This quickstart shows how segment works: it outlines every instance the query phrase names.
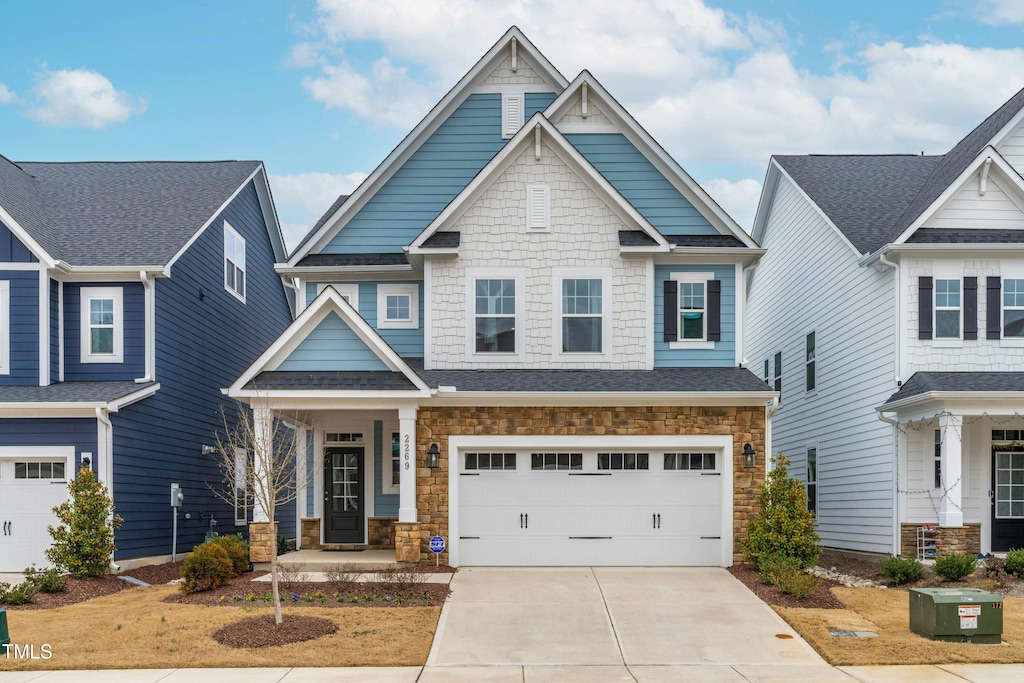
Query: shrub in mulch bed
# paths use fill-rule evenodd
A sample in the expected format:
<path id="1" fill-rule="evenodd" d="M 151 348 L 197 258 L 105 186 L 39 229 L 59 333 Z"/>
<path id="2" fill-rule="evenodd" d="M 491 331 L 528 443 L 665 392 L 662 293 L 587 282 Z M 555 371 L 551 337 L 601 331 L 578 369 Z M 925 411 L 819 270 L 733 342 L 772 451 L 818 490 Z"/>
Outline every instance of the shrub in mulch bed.
<path id="1" fill-rule="evenodd" d="M 838 582 L 822 578 L 820 585 L 805 597 L 801 599 L 785 594 L 777 586 L 764 584 L 757 572 L 751 565 L 741 564 L 729 568 L 728 571 L 739 580 L 760 599 L 768 605 L 786 607 L 828 609 L 844 609 L 845 605 L 831 593 L 830 588 L 843 585 Z"/>
<path id="2" fill-rule="evenodd" d="M 55 593 L 36 593 L 31 603 L 16 606 L 8 605 L 2 606 L 9 611 L 20 610 L 52 609 L 79 603 L 98 597 L 115 593 L 134 586 L 111 575 L 106 575 L 89 579 L 77 579 L 73 577 L 67 577 L 66 588 L 63 592 Z"/>
<path id="3" fill-rule="evenodd" d="M 234 648 L 256 648 L 283 645 L 311 640 L 337 632 L 338 628 L 336 624 L 329 620 L 316 617 L 293 615 L 284 615 L 282 624 L 276 624 L 273 613 L 244 619 L 226 626 L 213 634 L 213 639 L 222 644 Z"/>

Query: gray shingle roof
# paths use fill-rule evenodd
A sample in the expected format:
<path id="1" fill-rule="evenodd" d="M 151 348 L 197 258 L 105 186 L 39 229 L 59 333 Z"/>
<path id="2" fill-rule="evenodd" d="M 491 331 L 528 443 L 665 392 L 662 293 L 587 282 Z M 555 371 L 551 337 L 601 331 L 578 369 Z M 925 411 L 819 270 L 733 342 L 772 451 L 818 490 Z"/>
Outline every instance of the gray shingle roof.
<path id="1" fill-rule="evenodd" d="M 454 231 L 448 231 L 446 232 L 436 232 L 426 239 L 422 245 L 423 248 L 451 248 L 460 246 L 461 233 Z"/>
<path id="2" fill-rule="evenodd" d="M 18 162 L 16 167 L 5 159 L 0 164 L 0 204 L 54 257 L 78 266 L 134 266 L 166 264 L 211 217 L 225 201 L 260 166 L 258 161 L 178 162 L 78 162 L 74 163 Z"/>
<path id="3" fill-rule="evenodd" d="M 730 235 L 664 235 L 665 239 L 676 246 L 687 247 L 714 248 L 720 247 L 735 248 L 745 248 L 746 245 L 740 240 L 734 236 Z"/>
<path id="4" fill-rule="evenodd" d="M 620 246 L 651 246 L 658 243 L 652 237 L 643 231 L 637 230 L 619 230 L 618 234 Z"/>
<path id="5" fill-rule="evenodd" d="M 296 252 L 318 231 L 337 210 L 348 199 L 350 195 L 343 194 L 338 196 L 328 209 L 318 220 L 315 224 L 299 242 L 294 252 Z"/>
<path id="6" fill-rule="evenodd" d="M 861 253 L 870 253 L 884 245 L 892 227 L 904 212 L 942 158 L 934 156 L 896 155 L 809 155 L 805 156 L 777 156 L 773 157 L 814 202 L 832 221 Z"/>
<path id="7" fill-rule="evenodd" d="M 1024 372 L 916 372 L 899 390 L 888 398 L 885 405 L 930 392 L 1024 392 Z"/>
<path id="8" fill-rule="evenodd" d="M 0 386 L 0 403 L 106 403 L 150 387 L 155 383 L 137 383 L 130 381 L 66 382 L 58 383 L 43 387 L 37 386 Z"/>
<path id="9" fill-rule="evenodd" d="M 1024 230 L 1005 230 L 971 229 L 961 230 L 930 228 L 919 228 L 908 238 L 907 243 L 950 243 L 965 244 L 976 243 L 1005 244 L 1024 243 Z"/>
<path id="10" fill-rule="evenodd" d="M 295 266 L 300 267 L 362 266 L 367 265 L 373 266 L 384 265 L 408 265 L 408 259 L 404 253 L 361 253 L 357 254 L 310 254 L 299 261 Z"/>
<path id="11" fill-rule="evenodd" d="M 402 373 L 387 371 L 322 371 L 318 372 L 298 371 L 267 371 L 259 374 L 243 388 L 251 390 L 293 390 L 310 389 L 333 390 L 415 390 L 416 386 Z"/>

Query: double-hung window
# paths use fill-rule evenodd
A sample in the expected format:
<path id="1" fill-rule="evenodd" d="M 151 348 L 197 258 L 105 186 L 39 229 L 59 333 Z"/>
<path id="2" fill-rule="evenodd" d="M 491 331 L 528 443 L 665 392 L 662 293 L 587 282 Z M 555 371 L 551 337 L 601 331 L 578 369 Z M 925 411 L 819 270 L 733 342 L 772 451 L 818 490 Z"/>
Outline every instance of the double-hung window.
<path id="1" fill-rule="evenodd" d="M 816 343 L 815 332 L 811 332 L 806 335 L 805 348 L 805 374 L 806 378 L 805 385 L 806 391 L 813 391 L 816 387 Z"/>
<path id="2" fill-rule="evenodd" d="M 1003 304 L 1003 337 L 1010 339 L 1024 338 L 1024 279 L 1004 279 L 1002 284 Z"/>
<path id="3" fill-rule="evenodd" d="M 705 282 L 679 282 L 679 340 L 684 341 L 689 340 L 702 341 L 706 339 L 705 317 L 706 309 Z"/>
<path id="4" fill-rule="evenodd" d="M 516 353 L 516 279 L 482 279 L 475 279 L 475 353 Z"/>
<path id="5" fill-rule="evenodd" d="M 247 451 L 243 448 L 234 448 L 234 522 L 236 526 L 245 526 L 247 522 L 249 457 Z"/>
<path id="6" fill-rule="evenodd" d="M 119 287 L 83 287 L 80 291 L 81 310 L 80 359 L 82 363 L 121 363 L 124 359 L 123 346 L 124 328 L 123 305 L 123 289 Z"/>
<path id="7" fill-rule="evenodd" d="M 961 339 L 961 279 L 935 279 L 935 304 L 934 308 L 935 324 L 935 339 Z"/>
<path id="8" fill-rule="evenodd" d="M 817 502 L 817 456 L 816 447 L 807 449 L 806 473 L 807 503 L 808 510 L 813 514 L 816 514 Z"/>
<path id="9" fill-rule="evenodd" d="M 561 349 L 563 353 L 601 353 L 603 349 L 603 334 L 604 288 L 602 279 L 567 279 L 562 279 L 562 309 L 561 332 L 562 344 Z"/>
<path id="10" fill-rule="evenodd" d="M 377 328 L 382 329 L 417 329 L 419 325 L 418 298 L 418 284 L 382 284 L 377 286 Z"/>
<path id="11" fill-rule="evenodd" d="M 225 289 L 244 302 L 246 294 L 246 245 L 244 239 L 225 221 L 224 226 L 224 259 Z"/>
<path id="12" fill-rule="evenodd" d="M 0 375 L 5 375 L 10 374 L 10 285 L 9 281 L 0 281 Z"/>
<path id="13" fill-rule="evenodd" d="M 781 393 L 782 387 L 782 352 L 777 352 L 774 357 L 774 390 Z"/>
<path id="14" fill-rule="evenodd" d="M 665 285 L 664 296 L 665 308 L 664 323 L 665 341 L 669 342 L 671 348 L 714 348 L 714 343 L 721 340 L 721 281 L 714 279 L 714 273 L 677 272 L 671 274 Z"/>

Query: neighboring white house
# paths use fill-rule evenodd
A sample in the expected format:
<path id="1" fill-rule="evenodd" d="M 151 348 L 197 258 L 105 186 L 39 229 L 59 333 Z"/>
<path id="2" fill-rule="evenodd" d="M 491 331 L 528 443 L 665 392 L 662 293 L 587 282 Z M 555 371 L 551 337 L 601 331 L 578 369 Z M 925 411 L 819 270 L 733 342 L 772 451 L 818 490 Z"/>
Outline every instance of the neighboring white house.
<path id="1" fill-rule="evenodd" d="M 782 452 L 793 462 L 792 472 L 806 481 L 819 532 L 825 546 L 878 553 L 916 554 L 918 528 L 933 526 L 939 551 L 989 552 L 1024 546 L 1024 183 L 1024 93 L 1019 92 L 944 155 L 846 155 L 775 156 L 771 160 L 752 236 L 768 251 L 748 285 L 747 358 L 781 394 L 781 405 L 773 420 L 773 455 Z"/>

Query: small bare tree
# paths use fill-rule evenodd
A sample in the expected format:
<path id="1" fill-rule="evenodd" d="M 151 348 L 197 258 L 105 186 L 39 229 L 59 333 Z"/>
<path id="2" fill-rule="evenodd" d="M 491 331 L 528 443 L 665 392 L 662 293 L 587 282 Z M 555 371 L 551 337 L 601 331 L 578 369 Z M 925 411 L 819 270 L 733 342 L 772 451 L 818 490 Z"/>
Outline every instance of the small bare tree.
<path id="1" fill-rule="evenodd" d="M 218 462 L 225 486 L 221 488 L 211 487 L 216 495 L 230 505 L 235 505 L 238 495 L 253 502 L 254 509 L 263 511 L 272 533 L 276 528 L 276 508 L 295 501 L 305 482 L 313 481 L 313 472 L 303 472 L 305 441 L 300 442 L 301 429 L 309 425 L 304 416 L 297 414 L 271 414 L 268 408 L 257 399 L 251 411 L 248 405 L 238 404 L 238 419 L 232 422 L 223 407 L 221 413 L 223 431 L 215 436 Z M 277 542 L 275 537 L 271 542 L 271 579 L 276 625 L 283 622 L 279 588 L 281 574 L 278 561 Z"/>

